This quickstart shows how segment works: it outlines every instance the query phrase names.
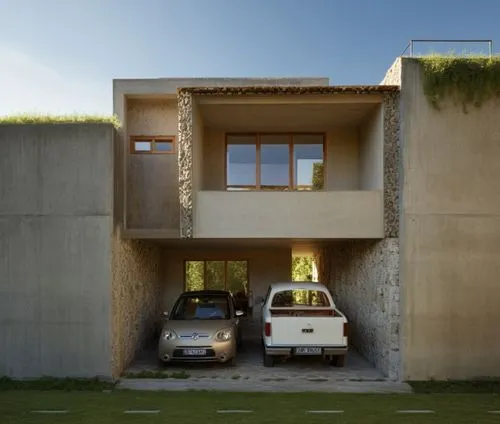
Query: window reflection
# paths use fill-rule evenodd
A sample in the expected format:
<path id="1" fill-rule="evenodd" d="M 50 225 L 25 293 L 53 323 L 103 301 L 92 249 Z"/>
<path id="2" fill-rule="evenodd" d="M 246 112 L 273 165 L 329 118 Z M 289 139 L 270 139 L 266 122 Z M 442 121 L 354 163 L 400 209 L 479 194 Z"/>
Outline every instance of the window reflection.
<path id="1" fill-rule="evenodd" d="M 294 184 L 297 189 L 314 190 L 321 190 L 324 186 L 323 163 L 323 144 L 294 144 Z"/>
<path id="2" fill-rule="evenodd" d="M 257 153 L 256 144 L 247 144 L 248 142 L 253 140 L 252 138 L 242 139 L 233 138 L 228 139 L 227 152 L 227 186 L 231 186 L 234 188 L 245 188 L 245 186 L 256 186 L 256 161 Z M 239 141 L 246 141 L 246 144 L 236 142 Z"/>

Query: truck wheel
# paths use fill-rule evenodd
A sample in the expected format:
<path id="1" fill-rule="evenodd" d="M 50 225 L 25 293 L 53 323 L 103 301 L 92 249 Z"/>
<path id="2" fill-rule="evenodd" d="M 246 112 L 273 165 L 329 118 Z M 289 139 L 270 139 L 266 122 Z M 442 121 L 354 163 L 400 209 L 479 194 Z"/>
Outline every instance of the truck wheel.
<path id="1" fill-rule="evenodd" d="M 331 365 L 337 367 L 344 367 L 345 365 L 345 355 L 341 355 L 337 356 L 333 356 L 330 362 Z"/>
<path id="2" fill-rule="evenodd" d="M 274 357 L 271 355 L 267 355 L 264 350 L 264 366 L 267 367 L 273 367 L 274 363 Z"/>

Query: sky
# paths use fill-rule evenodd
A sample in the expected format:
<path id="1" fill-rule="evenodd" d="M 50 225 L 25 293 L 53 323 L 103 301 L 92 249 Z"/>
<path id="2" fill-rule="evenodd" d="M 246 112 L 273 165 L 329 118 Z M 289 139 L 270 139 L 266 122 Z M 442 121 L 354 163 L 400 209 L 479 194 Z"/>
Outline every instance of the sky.
<path id="1" fill-rule="evenodd" d="M 328 76 L 332 85 L 378 84 L 396 57 L 400 55 L 411 39 L 492 39 L 500 44 L 500 0 L 345 0 L 0 0 L 0 115 L 27 113 L 67 114 L 74 113 L 112 114 L 112 79 L 118 78 L 199 77 L 275 77 Z M 447 51 L 453 47 L 461 51 L 465 46 L 419 44 L 416 52 Z M 487 48 L 482 43 L 474 51 Z"/>

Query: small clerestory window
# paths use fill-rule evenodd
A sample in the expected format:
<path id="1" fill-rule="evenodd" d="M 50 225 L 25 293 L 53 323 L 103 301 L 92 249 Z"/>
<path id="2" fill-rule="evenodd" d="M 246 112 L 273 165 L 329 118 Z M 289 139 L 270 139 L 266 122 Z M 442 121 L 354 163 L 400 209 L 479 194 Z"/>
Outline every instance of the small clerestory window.
<path id="1" fill-rule="evenodd" d="M 131 136 L 131 153 L 140 154 L 171 154 L 175 153 L 175 136 Z"/>

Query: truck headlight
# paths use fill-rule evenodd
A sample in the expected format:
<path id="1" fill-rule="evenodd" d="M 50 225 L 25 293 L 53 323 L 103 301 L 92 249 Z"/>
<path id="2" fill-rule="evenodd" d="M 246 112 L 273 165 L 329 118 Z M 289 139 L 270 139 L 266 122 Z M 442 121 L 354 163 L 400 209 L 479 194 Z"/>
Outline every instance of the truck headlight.
<path id="1" fill-rule="evenodd" d="M 228 329 L 223 329 L 218 331 L 216 334 L 216 340 L 221 341 L 226 341 L 230 340 L 232 336 L 232 332 L 231 328 L 226 328 Z"/>
<path id="2" fill-rule="evenodd" d="M 174 331 L 173 331 L 169 329 L 165 329 L 162 331 L 161 338 L 161 339 L 166 340 L 172 340 L 176 338 L 177 337 Z"/>

